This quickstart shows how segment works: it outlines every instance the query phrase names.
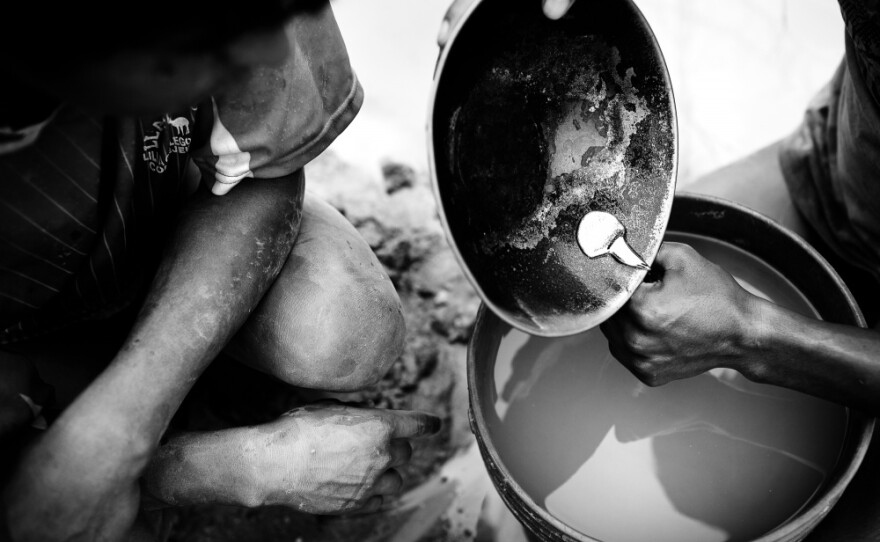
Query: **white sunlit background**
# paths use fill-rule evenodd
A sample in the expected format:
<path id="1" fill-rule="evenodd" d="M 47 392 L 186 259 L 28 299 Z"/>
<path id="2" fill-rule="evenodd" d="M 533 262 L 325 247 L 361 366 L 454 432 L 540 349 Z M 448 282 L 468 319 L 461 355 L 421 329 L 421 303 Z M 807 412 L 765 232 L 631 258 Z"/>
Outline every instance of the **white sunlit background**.
<path id="1" fill-rule="evenodd" d="M 678 186 L 683 187 L 693 179 L 784 136 L 796 126 L 809 99 L 829 79 L 842 57 L 844 28 L 837 3 L 833 0 L 637 0 L 663 51 L 671 77 L 678 110 L 680 149 Z M 330 149 L 344 160 L 377 176 L 382 161 L 388 159 L 410 165 L 418 171 L 427 171 L 426 134 L 427 102 L 437 55 L 436 34 L 450 0 L 331 0 L 355 68 L 366 90 L 366 100 L 360 115 Z"/>

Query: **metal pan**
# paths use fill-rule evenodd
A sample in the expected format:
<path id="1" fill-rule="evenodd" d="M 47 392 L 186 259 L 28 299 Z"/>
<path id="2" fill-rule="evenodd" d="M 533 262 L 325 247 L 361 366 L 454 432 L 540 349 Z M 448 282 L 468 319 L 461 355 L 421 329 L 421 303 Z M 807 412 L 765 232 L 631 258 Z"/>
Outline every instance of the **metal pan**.
<path id="1" fill-rule="evenodd" d="M 648 265 L 655 257 L 668 221 L 677 172 L 677 125 L 671 85 L 662 54 L 647 21 L 632 1 L 578 2 L 561 21 L 545 19 L 538 0 L 483 0 L 475 2 L 452 33 L 438 61 L 431 97 L 428 130 L 431 175 L 446 235 L 461 266 L 487 306 L 509 324 L 534 335 L 557 336 L 577 333 L 598 325 L 622 306 L 643 279 Z M 627 261 L 600 249 L 587 256 L 578 241 L 593 233 L 583 217 L 592 211 L 620 224 L 620 248 L 630 248 L 636 257 Z"/>

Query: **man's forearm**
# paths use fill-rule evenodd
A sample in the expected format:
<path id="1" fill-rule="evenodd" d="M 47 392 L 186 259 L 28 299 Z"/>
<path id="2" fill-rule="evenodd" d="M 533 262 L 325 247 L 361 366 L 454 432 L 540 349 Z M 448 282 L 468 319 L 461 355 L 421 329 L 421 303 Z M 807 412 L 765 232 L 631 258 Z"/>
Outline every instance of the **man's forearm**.
<path id="1" fill-rule="evenodd" d="M 752 380 L 787 387 L 858 409 L 872 416 L 880 415 L 880 332 L 848 325 L 834 324 L 802 316 L 768 302 L 763 302 L 759 311 L 754 355 L 742 372 Z"/>
<path id="2" fill-rule="evenodd" d="M 23 491 L 54 491 L 59 499 L 71 499 L 73 508 L 113 506 L 113 499 L 131 498 L 138 481 L 169 421 L 197 378 L 242 324 L 270 286 L 289 254 L 299 225 L 304 182 L 301 173 L 294 178 L 245 182 L 223 197 L 202 195 L 183 215 L 166 251 L 147 299 L 126 342 L 109 366 L 65 411 L 28 452 L 5 498 L 9 515 L 27 514 L 25 499 L 11 493 Z M 85 530 L 101 529 L 101 518 L 96 518 Z"/>
<path id="3" fill-rule="evenodd" d="M 72 417 L 81 410 L 113 411 L 109 418 L 126 424 L 128 430 L 156 442 L 184 397 L 200 374 L 239 328 L 270 286 L 290 252 L 300 220 L 303 178 L 244 183 L 224 197 L 207 196 L 185 213 L 175 237 L 168 246 L 148 297 L 126 342 L 110 366 L 69 410 Z"/>

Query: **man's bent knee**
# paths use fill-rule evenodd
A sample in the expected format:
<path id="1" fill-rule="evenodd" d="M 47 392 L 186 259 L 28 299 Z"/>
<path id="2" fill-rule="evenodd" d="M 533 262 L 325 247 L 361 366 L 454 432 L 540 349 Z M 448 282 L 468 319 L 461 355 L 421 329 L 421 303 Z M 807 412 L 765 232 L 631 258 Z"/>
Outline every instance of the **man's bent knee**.
<path id="1" fill-rule="evenodd" d="M 351 224 L 328 204 L 307 196 L 300 235 L 288 261 L 272 288 L 240 333 L 233 350 L 238 358 L 293 385 L 338 391 L 351 391 L 371 386 L 380 380 L 403 349 L 405 329 L 399 297 L 379 261 Z"/>

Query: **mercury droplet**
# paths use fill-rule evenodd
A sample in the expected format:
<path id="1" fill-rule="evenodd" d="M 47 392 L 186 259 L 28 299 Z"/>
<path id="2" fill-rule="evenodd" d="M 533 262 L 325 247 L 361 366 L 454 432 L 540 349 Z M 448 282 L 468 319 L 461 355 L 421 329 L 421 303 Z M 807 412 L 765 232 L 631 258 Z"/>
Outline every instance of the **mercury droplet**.
<path id="1" fill-rule="evenodd" d="M 590 258 L 595 258 L 609 253 L 619 262 L 629 266 L 645 270 L 651 269 L 642 259 L 627 243 L 625 239 L 626 229 L 615 216 L 609 213 L 600 211 L 593 211 L 586 214 L 580 221 L 577 234 L 577 241 L 582 251 Z"/>

